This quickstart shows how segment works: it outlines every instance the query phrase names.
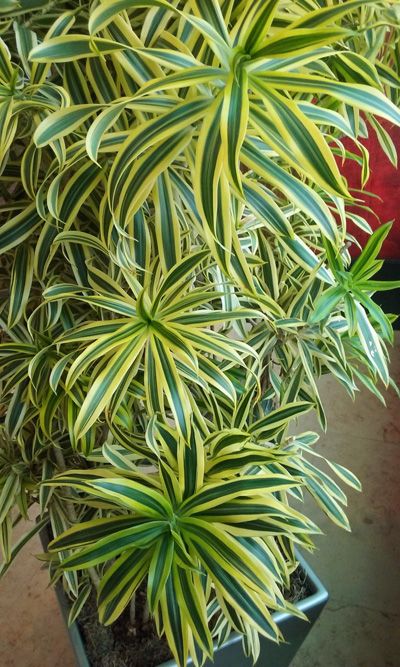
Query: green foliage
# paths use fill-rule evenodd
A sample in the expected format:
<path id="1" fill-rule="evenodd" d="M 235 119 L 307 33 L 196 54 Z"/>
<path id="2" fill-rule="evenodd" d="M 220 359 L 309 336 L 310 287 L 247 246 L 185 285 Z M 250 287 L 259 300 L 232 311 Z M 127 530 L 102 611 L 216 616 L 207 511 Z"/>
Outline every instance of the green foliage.
<path id="1" fill-rule="evenodd" d="M 340 170 L 343 156 L 361 163 L 365 184 L 369 177 L 368 154 L 360 141 L 373 129 L 389 159 L 395 164 L 398 155 L 381 119 L 399 124 L 399 13 L 395 2 L 364 0 L 337 2 L 318 0 L 112 0 L 88 1 L 9 0 L 0 7 L 0 514 L 1 576 L 30 536 L 49 523 L 54 537 L 46 556 L 52 581 L 61 580 L 72 602 L 70 622 L 77 617 L 95 586 L 101 622 L 112 623 L 132 600 L 139 585 L 146 581 L 149 609 L 180 666 L 191 656 L 198 665 L 234 630 L 243 635 L 245 649 L 257 659 L 260 633 L 277 642 L 283 639 L 271 615 L 276 609 L 299 613 L 283 596 L 296 562 L 295 545 L 311 550 L 318 528 L 297 507 L 308 493 L 339 527 L 350 529 L 344 510 L 348 500 L 339 483 L 361 490 L 357 478 L 340 464 L 325 460 L 313 449 L 318 435 L 288 428 L 298 416 L 315 409 L 323 429 L 327 424 L 316 381 L 331 372 L 353 398 L 361 383 L 383 400 L 378 384 L 389 385 L 387 344 L 393 342 L 392 321 L 371 299 L 375 291 L 399 286 L 376 281 L 380 250 L 391 224 L 382 224 L 351 266 L 346 219 L 371 232 Z M 41 514 L 36 528 L 14 545 L 12 528 L 38 502 Z M 354 151 L 344 148 L 343 137 L 352 138 Z"/>

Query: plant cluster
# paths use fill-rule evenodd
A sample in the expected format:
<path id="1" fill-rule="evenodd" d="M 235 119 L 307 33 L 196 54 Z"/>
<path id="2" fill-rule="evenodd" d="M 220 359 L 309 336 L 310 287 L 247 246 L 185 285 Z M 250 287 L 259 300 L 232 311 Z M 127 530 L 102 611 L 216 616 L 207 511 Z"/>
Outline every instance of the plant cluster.
<path id="1" fill-rule="evenodd" d="M 325 460 L 315 451 L 316 433 L 288 430 L 292 419 L 316 409 L 322 428 L 327 424 L 316 381 L 331 372 L 353 397 L 362 384 L 384 400 L 376 384 L 389 385 L 387 344 L 393 342 L 392 320 L 371 299 L 375 291 L 395 286 L 373 279 L 381 264 L 377 257 L 391 224 L 379 226 L 355 263 L 350 263 L 348 221 L 369 232 L 359 192 L 349 192 L 339 166 L 345 158 L 361 163 L 364 185 L 368 179 L 368 153 L 360 140 L 373 129 L 389 159 L 396 164 L 396 152 L 383 119 L 399 125 L 399 15 L 397 2 L 359 0 L 72 0 L 2 0 L 0 11 L 0 538 L 3 575 L 24 543 L 48 523 L 54 536 L 47 557 L 53 582 L 61 579 L 72 602 L 71 620 L 76 618 L 94 587 L 102 623 L 112 623 L 132 600 L 139 585 L 146 580 L 148 607 L 179 665 L 185 665 L 189 654 L 198 665 L 234 630 L 242 634 L 245 652 L 257 659 L 260 633 L 277 642 L 282 638 L 272 616 L 276 609 L 299 613 L 283 596 L 296 565 L 295 546 L 311 550 L 318 528 L 300 509 L 307 493 L 337 525 L 349 530 L 341 482 L 359 490 L 358 479 L 342 465 Z M 12 539 L 13 527 L 37 503 L 40 515 L 35 527 L 16 544 Z M 354 152 L 344 146 L 343 137 L 353 140 Z"/>

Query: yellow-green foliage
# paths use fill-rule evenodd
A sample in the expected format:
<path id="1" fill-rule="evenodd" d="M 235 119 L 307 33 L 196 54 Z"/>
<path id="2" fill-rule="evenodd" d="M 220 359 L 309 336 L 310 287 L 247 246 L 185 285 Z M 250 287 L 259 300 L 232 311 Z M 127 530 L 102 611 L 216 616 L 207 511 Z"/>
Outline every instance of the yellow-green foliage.
<path id="1" fill-rule="evenodd" d="M 271 615 L 275 609 L 297 613 L 282 594 L 296 565 L 295 544 L 310 550 L 317 527 L 291 503 L 309 493 L 334 522 L 347 530 L 346 495 L 327 471 L 355 489 L 361 486 L 352 472 L 314 453 L 316 433 L 287 434 L 290 421 L 314 408 L 324 429 L 326 424 L 316 380 L 331 372 L 353 397 L 361 383 L 382 398 L 376 383 L 390 384 L 386 344 L 392 342 L 392 321 L 371 299 L 375 291 L 393 286 L 372 279 L 382 263 L 376 258 L 391 225 L 382 225 L 371 237 L 359 259 L 350 267 L 347 219 L 371 233 L 340 171 L 341 157 L 359 161 L 368 180 L 368 155 L 360 140 L 374 127 L 391 162 L 397 162 L 396 150 L 380 119 L 400 125 L 398 11 L 395 2 L 360 0 L 69 0 L 3 0 L 0 9 L 0 529 L 4 573 L 22 545 L 12 543 L 12 527 L 35 502 L 40 504 L 41 520 L 25 540 L 49 521 L 55 538 L 49 547 L 52 578 L 62 577 L 75 618 L 97 584 L 100 620 L 111 624 L 129 603 L 143 579 L 147 581 L 148 605 L 180 666 L 213 654 L 213 642 L 223 642 L 233 628 L 244 636 L 245 649 L 257 658 L 259 632 L 278 642 L 282 637 Z M 354 140 L 354 152 L 343 147 L 344 136 Z"/>

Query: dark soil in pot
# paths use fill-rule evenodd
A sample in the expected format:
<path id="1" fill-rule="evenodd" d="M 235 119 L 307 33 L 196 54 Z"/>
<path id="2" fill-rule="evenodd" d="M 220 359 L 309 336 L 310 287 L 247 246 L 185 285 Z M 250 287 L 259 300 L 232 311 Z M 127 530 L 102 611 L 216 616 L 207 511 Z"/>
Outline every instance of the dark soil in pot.
<path id="1" fill-rule="evenodd" d="M 172 658 L 169 648 L 164 638 L 158 638 L 153 621 L 145 618 L 144 614 L 146 595 L 145 587 L 137 591 L 136 602 L 136 621 L 134 626 L 131 622 L 128 608 L 113 625 L 105 627 L 99 623 L 96 604 L 94 597 L 89 599 L 78 620 L 79 627 L 85 643 L 88 658 L 92 667 L 155 667 Z M 308 588 L 306 575 L 300 566 L 291 577 L 291 587 L 286 596 L 289 601 L 298 602 L 311 594 Z"/>
<path id="2" fill-rule="evenodd" d="M 172 657 L 167 643 L 164 637 L 158 638 L 153 620 L 144 618 L 144 613 L 146 597 L 146 591 L 143 587 L 136 592 L 136 620 L 133 626 L 128 607 L 112 626 L 104 626 L 99 623 L 96 602 L 94 596 L 89 599 L 79 617 L 78 622 L 86 647 L 87 655 L 92 667 L 156 667 Z"/>

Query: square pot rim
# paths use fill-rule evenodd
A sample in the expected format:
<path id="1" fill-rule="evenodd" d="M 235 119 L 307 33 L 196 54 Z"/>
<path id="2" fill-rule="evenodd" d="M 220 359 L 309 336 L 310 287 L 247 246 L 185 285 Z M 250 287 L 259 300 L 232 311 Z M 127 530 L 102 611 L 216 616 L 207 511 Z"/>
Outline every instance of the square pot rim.
<path id="1" fill-rule="evenodd" d="M 296 558 L 299 564 L 306 574 L 308 586 L 311 590 L 311 594 L 299 601 L 295 603 L 295 607 L 300 611 L 306 614 L 312 608 L 316 606 L 324 606 L 328 600 L 329 594 L 327 590 L 312 568 L 302 555 L 295 548 Z M 283 623 L 294 615 L 287 612 L 274 612 L 272 615 L 273 620 L 279 625 Z M 241 635 L 234 631 L 223 645 L 240 645 L 242 640 Z M 177 667 L 175 660 L 171 659 L 158 665 L 157 667 Z M 214 649 L 216 653 L 223 648 L 214 644 Z M 189 667 L 194 664 L 190 658 L 189 659 L 186 666 Z"/>
<path id="2" fill-rule="evenodd" d="M 307 561 L 304 558 L 296 548 L 295 552 L 297 560 L 307 576 L 307 580 L 308 586 L 311 590 L 311 594 L 299 601 L 295 603 L 296 608 L 306 614 L 311 609 L 318 606 L 323 607 L 326 603 L 329 597 L 328 591 Z M 77 622 L 75 620 L 72 625 L 67 628 L 73 648 L 79 667 L 91 667 L 87 654 L 83 638 Z M 66 622 L 68 617 L 69 610 L 69 606 L 67 598 L 60 583 L 58 583 L 55 588 L 57 597 L 60 605 L 63 616 Z M 277 624 L 282 624 L 293 616 L 287 612 L 275 612 L 271 615 Z M 223 646 L 231 645 L 237 645 L 240 650 L 242 637 L 234 631 Z M 172 659 L 159 664 L 157 667 L 176 667 L 176 661 Z M 216 653 L 223 648 L 214 645 Z M 189 667 L 193 664 L 190 658 L 186 666 Z"/>

